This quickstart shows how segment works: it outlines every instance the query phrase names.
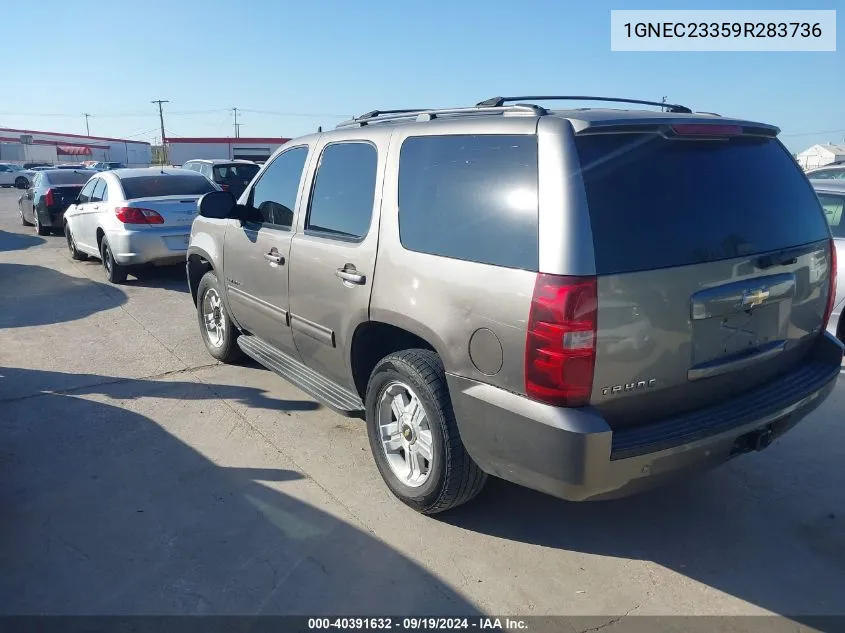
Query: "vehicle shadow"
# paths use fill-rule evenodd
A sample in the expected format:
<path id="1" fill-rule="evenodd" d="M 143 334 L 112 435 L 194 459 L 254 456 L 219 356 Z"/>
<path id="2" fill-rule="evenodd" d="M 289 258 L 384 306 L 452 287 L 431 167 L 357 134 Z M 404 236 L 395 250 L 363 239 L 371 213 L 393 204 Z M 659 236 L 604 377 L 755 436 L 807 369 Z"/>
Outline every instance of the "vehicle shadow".
<path id="1" fill-rule="evenodd" d="M 845 478 L 842 467 L 843 449 L 819 451 L 829 433 L 819 429 L 791 439 L 792 443 L 776 454 L 753 454 L 692 479 L 623 499 L 577 503 L 566 502 L 492 478 L 476 500 L 440 517 L 445 523 L 496 537 L 556 549 L 634 560 L 649 561 L 732 596 L 799 621 L 806 616 L 845 616 Z"/>
<path id="2" fill-rule="evenodd" d="M 77 320 L 126 303 L 126 294 L 118 289 L 109 289 L 106 285 L 83 278 L 73 277 L 49 268 L 36 265 L 29 265 L 0 263 L 0 329 L 47 325 Z"/>
<path id="3" fill-rule="evenodd" d="M 0 252 L 5 252 L 25 249 L 42 244 L 46 241 L 42 238 L 37 236 L 13 232 L 8 232 L 0 229 Z"/>
<path id="4" fill-rule="evenodd" d="M 0 401 L 27 398 L 41 394 L 61 392 L 74 396 L 100 395 L 117 385 L 131 385 L 133 389 L 127 390 L 122 399 L 129 401 L 151 396 L 163 399 L 196 400 L 208 400 L 223 399 L 255 408 L 287 412 L 318 410 L 322 407 L 319 403 L 309 400 L 288 400 L 275 398 L 264 390 L 252 387 L 202 383 L 194 381 L 177 380 L 164 376 L 159 379 L 140 379 L 94 374 L 56 372 L 0 366 Z"/>
<path id="5" fill-rule="evenodd" d="M 148 266 L 140 267 L 131 270 L 129 277 L 125 283 L 131 287 L 153 287 L 186 293 L 189 292 L 185 266 L 184 264 L 170 266 Z"/>
<path id="6" fill-rule="evenodd" d="M 15 402 L 0 402 L 0 461 L 4 475 L 0 479 L 0 566 L 0 613 L 5 614 L 143 615 L 198 614 L 272 615 L 477 614 L 476 608 L 455 590 L 372 535 L 351 524 L 343 507 L 298 472 L 278 467 L 279 455 L 246 427 L 221 414 L 229 410 L 222 404 L 215 409 L 181 406 L 179 417 L 160 413 L 162 404 L 147 403 L 167 424 L 167 429 L 138 411 L 109 404 L 130 397 L 182 399 L 193 390 L 209 391 L 194 399 L 212 398 L 213 385 L 164 383 L 158 392 L 142 381 L 126 381 L 89 390 L 90 397 L 50 393 Z M 7 374 L 1 380 L 24 380 L 28 374 Z"/>

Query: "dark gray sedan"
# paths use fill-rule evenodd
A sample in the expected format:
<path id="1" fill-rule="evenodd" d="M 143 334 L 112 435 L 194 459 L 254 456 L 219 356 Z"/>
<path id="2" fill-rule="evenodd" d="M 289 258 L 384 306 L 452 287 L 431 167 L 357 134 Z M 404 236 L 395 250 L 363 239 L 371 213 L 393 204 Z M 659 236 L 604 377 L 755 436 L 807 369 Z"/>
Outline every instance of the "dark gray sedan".
<path id="1" fill-rule="evenodd" d="M 68 206 L 76 202 L 79 192 L 92 175 L 91 171 L 81 168 L 77 170 L 61 169 L 51 169 L 35 172 L 31 185 L 19 199 L 19 209 L 22 225 L 34 225 L 39 235 L 46 235 L 52 231 L 61 231 L 63 226 L 63 215 Z"/>

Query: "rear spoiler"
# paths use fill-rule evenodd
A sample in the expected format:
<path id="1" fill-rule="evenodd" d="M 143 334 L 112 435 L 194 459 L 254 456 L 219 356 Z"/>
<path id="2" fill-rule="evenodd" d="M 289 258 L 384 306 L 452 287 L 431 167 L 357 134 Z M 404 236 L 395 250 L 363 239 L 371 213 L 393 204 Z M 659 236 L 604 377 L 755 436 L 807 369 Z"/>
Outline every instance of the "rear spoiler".
<path id="1" fill-rule="evenodd" d="M 778 127 L 764 124 L 737 120 L 716 119 L 712 121 L 702 119 L 657 118 L 648 120 L 632 122 L 628 120 L 624 121 L 571 121 L 577 135 L 637 133 L 642 134 L 649 133 L 658 134 L 671 139 L 695 139 L 700 140 L 717 139 L 721 140 L 732 137 L 741 136 L 776 138 L 781 131 Z"/>

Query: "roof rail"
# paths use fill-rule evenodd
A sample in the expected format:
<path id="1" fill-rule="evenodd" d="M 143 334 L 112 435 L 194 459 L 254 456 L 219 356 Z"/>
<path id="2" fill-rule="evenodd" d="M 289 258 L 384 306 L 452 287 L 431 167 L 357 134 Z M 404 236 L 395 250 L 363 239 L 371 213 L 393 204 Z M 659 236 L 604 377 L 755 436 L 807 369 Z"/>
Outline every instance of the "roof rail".
<path id="1" fill-rule="evenodd" d="M 622 98 L 591 96 L 522 96 L 518 97 L 495 97 L 482 101 L 477 104 L 480 107 L 499 107 L 504 106 L 507 102 L 524 101 L 570 100 L 585 101 L 597 101 L 627 103 L 643 105 L 652 105 L 667 108 L 668 112 L 689 114 L 693 112 L 691 109 L 682 105 L 651 101 Z"/>
<path id="2" fill-rule="evenodd" d="M 435 119 L 442 115 L 463 114 L 503 114 L 507 112 L 530 114 L 537 116 L 545 115 L 547 111 L 542 107 L 531 104 L 512 104 L 514 105 L 490 106 L 481 107 L 477 106 L 452 108 L 428 109 L 384 110 L 375 110 L 335 125 L 336 129 L 350 127 L 363 126 L 368 124 L 411 119 L 418 121 L 427 121 Z"/>

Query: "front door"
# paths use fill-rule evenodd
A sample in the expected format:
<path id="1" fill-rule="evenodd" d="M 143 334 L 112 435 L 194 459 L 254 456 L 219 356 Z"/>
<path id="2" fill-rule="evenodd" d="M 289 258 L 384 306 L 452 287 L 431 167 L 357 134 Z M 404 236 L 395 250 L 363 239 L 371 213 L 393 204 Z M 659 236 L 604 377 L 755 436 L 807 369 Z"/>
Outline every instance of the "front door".
<path id="1" fill-rule="evenodd" d="M 245 329 L 293 356 L 297 356 L 290 331 L 288 315 L 288 288 L 289 260 L 292 231 L 301 181 L 309 151 L 307 146 L 299 146 L 284 151 L 269 164 L 251 189 L 246 203 L 252 217 L 246 221 L 230 220 L 225 237 L 224 277 L 229 308 L 237 322 Z"/>
<path id="2" fill-rule="evenodd" d="M 377 193 L 378 174 L 382 173 L 389 134 L 384 135 L 382 146 L 354 139 L 354 129 L 349 140 L 331 143 L 316 149 L 321 152 L 313 183 L 306 187 L 311 193 L 306 217 L 297 224 L 303 228 L 295 234 L 291 250 L 290 295 L 291 328 L 296 346 L 304 363 L 343 386 L 354 389 L 349 366 L 350 347 L 356 327 L 368 318 L 378 239 L 378 212 L 381 197 Z"/>

